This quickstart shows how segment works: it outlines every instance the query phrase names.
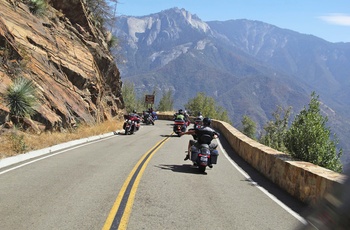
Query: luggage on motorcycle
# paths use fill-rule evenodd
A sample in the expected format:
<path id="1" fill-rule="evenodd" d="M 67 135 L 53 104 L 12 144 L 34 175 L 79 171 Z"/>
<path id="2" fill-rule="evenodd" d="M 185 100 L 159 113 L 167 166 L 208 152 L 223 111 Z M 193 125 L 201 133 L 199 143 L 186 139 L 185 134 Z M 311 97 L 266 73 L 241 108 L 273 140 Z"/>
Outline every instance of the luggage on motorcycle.
<path id="1" fill-rule="evenodd" d="M 190 160 L 195 161 L 197 161 L 197 158 L 199 153 L 199 149 L 197 148 L 193 145 L 192 147 L 191 145 L 191 151 Z"/>
<path id="2" fill-rule="evenodd" d="M 209 161 L 210 159 L 210 164 L 217 164 L 217 161 L 219 154 L 218 150 L 217 150 L 211 146 L 210 147 L 210 156 Z M 201 149 L 197 147 L 194 145 L 192 145 L 191 148 L 190 160 L 195 161 L 197 161 L 198 154 L 201 153 Z M 214 145 L 215 147 L 218 145 Z"/>
<path id="3" fill-rule="evenodd" d="M 174 120 L 174 128 L 173 130 L 174 132 L 179 134 L 179 132 L 186 132 L 187 127 L 184 120 Z"/>
<path id="4" fill-rule="evenodd" d="M 211 151 L 210 163 L 213 164 L 217 164 L 217 159 L 219 154 L 218 151 L 219 150 L 213 149 Z"/>
<path id="5" fill-rule="evenodd" d="M 185 121 L 181 119 L 177 119 L 175 120 L 174 121 L 174 125 L 184 125 L 185 123 Z"/>

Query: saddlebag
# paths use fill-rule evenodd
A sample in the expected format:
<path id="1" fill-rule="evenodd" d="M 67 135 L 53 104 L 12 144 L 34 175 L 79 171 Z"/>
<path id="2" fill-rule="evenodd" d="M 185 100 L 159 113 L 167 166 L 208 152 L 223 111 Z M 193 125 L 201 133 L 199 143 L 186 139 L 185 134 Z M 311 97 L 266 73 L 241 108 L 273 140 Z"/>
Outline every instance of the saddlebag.
<path id="1" fill-rule="evenodd" d="M 211 153 L 210 160 L 211 164 L 217 164 L 217 160 L 218 156 L 219 155 L 218 150 L 214 149 L 210 151 L 212 152 Z"/>
<path id="2" fill-rule="evenodd" d="M 190 160 L 195 161 L 196 161 L 199 153 L 199 149 L 197 148 L 193 145 L 192 147 L 191 145 L 191 153 Z"/>

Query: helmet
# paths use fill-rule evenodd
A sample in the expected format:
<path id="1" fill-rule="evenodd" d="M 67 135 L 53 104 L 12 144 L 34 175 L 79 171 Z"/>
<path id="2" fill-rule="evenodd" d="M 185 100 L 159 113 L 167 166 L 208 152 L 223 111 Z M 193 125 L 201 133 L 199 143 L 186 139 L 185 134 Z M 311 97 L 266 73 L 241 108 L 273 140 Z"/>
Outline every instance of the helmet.
<path id="1" fill-rule="evenodd" d="M 183 110 L 181 108 L 178 112 L 179 114 L 183 114 Z"/>
<path id="2" fill-rule="evenodd" d="M 203 119 L 203 125 L 206 126 L 210 126 L 211 124 L 211 119 L 207 117 Z"/>
<path id="3" fill-rule="evenodd" d="M 131 112 L 136 113 L 137 113 L 135 109 Z"/>
<path id="4" fill-rule="evenodd" d="M 198 112 L 198 116 L 201 116 L 203 114 L 200 112 Z"/>

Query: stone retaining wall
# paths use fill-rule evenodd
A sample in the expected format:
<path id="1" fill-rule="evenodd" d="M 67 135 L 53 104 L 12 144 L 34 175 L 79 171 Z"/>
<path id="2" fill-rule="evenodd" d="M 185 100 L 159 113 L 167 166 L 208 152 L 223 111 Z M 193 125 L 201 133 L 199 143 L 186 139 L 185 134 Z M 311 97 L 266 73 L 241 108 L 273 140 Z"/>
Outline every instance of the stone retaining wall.
<path id="1" fill-rule="evenodd" d="M 288 155 L 261 144 L 249 138 L 227 123 L 213 119 L 212 127 L 220 132 L 220 134 L 224 136 L 234 151 L 242 158 L 266 177 L 293 196 L 305 203 L 314 204 L 330 189 L 337 183 L 342 183 L 346 179 L 344 175 L 335 172 L 313 164 L 308 162 L 298 161 L 293 159 Z M 158 118 L 162 120 L 172 120 L 174 116 L 170 115 L 159 114 Z"/>

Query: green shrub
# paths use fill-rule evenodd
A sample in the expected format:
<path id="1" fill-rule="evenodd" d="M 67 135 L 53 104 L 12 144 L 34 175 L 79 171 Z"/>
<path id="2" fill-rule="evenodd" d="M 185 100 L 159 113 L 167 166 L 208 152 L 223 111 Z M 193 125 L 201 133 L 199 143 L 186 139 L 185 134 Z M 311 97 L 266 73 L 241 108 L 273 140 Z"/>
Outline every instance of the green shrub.
<path id="1" fill-rule="evenodd" d="M 21 77 L 15 79 L 14 83 L 7 88 L 4 97 L 6 103 L 10 110 L 10 115 L 12 120 L 16 123 L 18 123 L 19 119 L 24 117 L 28 115 L 31 115 L 35 113 L 34 106 L 36 106 L 37 101 L 36 88 L 33 81 Z"/>
<path id="2" fill-rule="evenodd" d="M 19 135 L 15 133 L 11 133 L 8 137 L 11 144 L 12 150 L 17 153 L 20 154 L 20 153 L 24 153 L 28 150 L 28 146 L 26 144 L 24 139 L 24 135 Z"/>
<path id="3" fill-rule="evenodd" d="M 44 15 L 47 9 L 47 4 L 46 0 L 30 0 L 29 3 L 29 9 L 32 14 L 37 15 Z"/>
<path id="4" fill-rule="evenodd" d="M 338 143 L 335 133 L 331 139 L 331 130 L 326 127 L 327 117 L 323 117 L 320 112 L 320 103 L 314 91 L 311 96 L 311 100 L 308 108 L 304 108 L 297 116 L 293 122 L 290 128 L 287 132 L 284 139 L 284 143 L 287 149 L 292 156 L 298 159 L 312 163 L 329 169 L 338 172 L 342 172 L 342 165 L 340 161 L 340 157 L 342 153 L 342 148 L 338 152 L 336 146 Z"/>

